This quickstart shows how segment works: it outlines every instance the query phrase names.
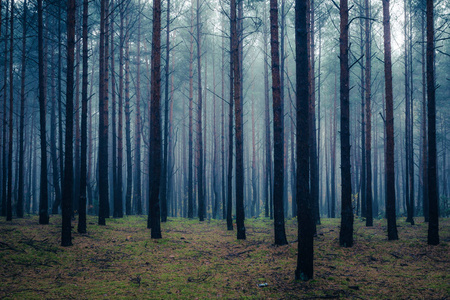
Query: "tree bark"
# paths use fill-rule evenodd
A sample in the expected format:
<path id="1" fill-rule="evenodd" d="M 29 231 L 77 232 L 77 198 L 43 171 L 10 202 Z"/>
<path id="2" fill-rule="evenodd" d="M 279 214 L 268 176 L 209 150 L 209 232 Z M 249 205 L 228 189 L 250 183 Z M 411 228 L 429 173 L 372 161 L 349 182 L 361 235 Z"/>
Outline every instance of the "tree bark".
<path id="1" fill-rule="evenodd" d="M 196 27 L 197 31 L 196 33 L 197 55 L 197 70 L 198 88 L 197 93 L 198 97 L 197 104 L 197 149 L 199 157 L 197 173 L 198 185 L 198 216 L 200 221 L 203 221 L 205 217 L 205 209 L 204 186 L 204 180 L 203 176 L 204 174 L 203 145 L 202 112 L 202 89 L 201 66 L 201 35 L 200 12 L 200 0 L 196 0 Z"/>
<path id="2" fill-rule="evenodd" d="M 109 216 L 109 202 L 108 173 L 108 91 L 107 87 L 108 81 L 108 69 L 107 65 L 108 59 L 108 53 L 106 40 L 108 32 L 107 22 L 109 0 L 101 0 L 100 32 L 100 36 L 99 75 L 99 135 L 98 158 L 98 177 L 99 199 L 99 216 L 98 225 L 106 225 L 105 219 Z"/>
<path id="3" fill-rule="evenodd" d="M 426 62 L 428 110 L 428 190 L 429 212 L 428 243 L 430 245 L 439 245 L 439 226 L 438 213 L 439 209 L 438 205 L 437 172 L 437 161 L 436 138 L 436 113 L 435 90 L 434 65 L 434 11 L 433 0 L 426 0 L 427 24 Z"/>
<path id="4" fill-rule="evenodd" d="M 340 85 L 340 107 L 341 109 L 340 124 L 341 158 L 341 214 L 340 245 L 344 247 L 353 247 L 353 220 L 352 197 L 351 172 L 350 159 L 350 150 L 349 97 L 349 75 L 348 54 L 349 32 L 348 9 L 348 0 L 341 0 L 340 3 Z"/>
<path id="5" fill-rule="evenodd" d="M 130 34 L 128 27 L 125 39 L 125 127 L 126 149 L 127 170 L 126 185 L 126 189 L 125 206 L 127 216 L 132 214 L 131 206 L 132 184 L 132 172 L 131 139 L 131 122 L 130 99 L 130 82 L 129 78 L 130 74 L 130 56 L 129 51 L 130 43 L 129 38 Z M 127 14 L 126 20 L 127 28 L 129 25 L 129 19 Z"/>
<path id="6" fill-rule="evenodd" d="M 10 57 L 9 62 L 9 96 L 10 102 L 8 124 L 9 125 L 8 164 L 8 190 L 6 208 L 6 221 L 12 221 L 12 176 L 13 136 L 13 106 L 14 102 L 13 75 L 13 58 L 14 26 L 14 0 L 11 0 L 10 19 L 10 48 L 9 53 Z M 45 190 L 43 192 L 42 182 L 47 183 L 47 180 L 41 177 L 40 221 L 38 222 L 41 224 L 48 224 L 48 214 L 47 210 L 48 204 L 47 186 L 45 186 Z M 46 158 L 45 129 L 45 107 L 43 107 L 44 101 L 40 106 L 41 118 L 41 148 L 45 150 L 41 150 L 42 155 Z M 43 169 L 41 166 L 41 175 L 47 176 L 47 165 Z M 46 163 L 46 159 L 41 161 Z M 42 119 L 44 115 L 44 121 Z M 5 97 L 4 101 L 6 101 Z M 43 135 L 44 139 L 42 139 Z"/>
<path id="7" fill-rule="evenodd" d="M 244 221 L 245 217 L 244 208 L 244 168 L 243 135 L 243 128 L 241 94 L 241 72 L 239 60 L 239 38 L 237 30 L 236 0 L 231 0 L 230 4 L 231 12 L 230 14 L 231 18 L 232 58 L 233 62 L 234 78 L 233 82 L 234 96 L 235 120 L 236 140 L 235 138 L 236 148 L 236 213 L 237 239 L 246 239 L 246 235 Z"/>
<path id="8" fill-rule="evenodd" d="M 22 47 L 21 70 L 21 89 L 20 96 L 21 100 L 20 109 L 20 131 L 19 144 L 20 142 L 19 151 L 19 172 L 18 191 L 17 208 L 16 206 L 17 217 L 22 218 L 24 214 L 24 162 L 25 158 L 24 141 L 24 129 L 25 107 L 25 86 L 26 64 L 26 46 L 27 24 L 27 9 L 28 9 L 26 0 L 24 0 L 23 7 L 23 22 Z M 56 182 L 55 189 L 57 198 L 60 198 L 59 191 L 59 184 L 60 183 Z M 52 105 L 53 114 L 54 116 L 54 102 Z M 57 170 L 52 171 L 57 174 Z M 56 142 L 52 145 L 56 146 Z M 53 164 L 56 165 L 56 169 L 58 164 Z"/>
<path id="9" fill-rule="evenodd" d="M 370 4 L 369 0 L 365 0 L 365 60 L 366 58 L 365 67 L 365 108 L 366 112 L 365 129 L 366 172 L 366 194 L 365 198 L 367 207 L 366 208 L 366 226 L 373 226 L 373 216 L 372 181 L 371 146 L 371 135 L 372 131 L 371 122 L 371 34 L 370 11 Z"/>
<path id="10" fill-rule="evenodd" d="M 284 222 L 283 194 L 284 192 L 284 164 L 283 160 L 284 156 L 284 134 L 283 121 L 284 117 L 283 106 L 283 100 L 281 97 L 280 74 L 280 63 L 278 37 L 278 0 L 271 0 L 270 3 L 271 51 L 272 65 L 271 63 L 272 79 L 273 111 L 274 117 L 273 125 L 274 129 L 274 196 L 273 200 L 274 206 L 274 225 L 275 245 L 283 245 L 287 244 Z"/>
<path id="11" fill-rule="evenodd" d="M 78 232 L 81 233 L 86 233 L 86 206 L 87 168 L 87 122 L 88 88 L 88 0 L 83 0 L 82 40 L 83 44 L 82 65 L 82 90 L 81 135 L 80 179 L 79 213 Z"/>
<path id="12" fill-rule="evenodd" d="M 309 174 L 309 135 L 310 131 L 309 110 L 309 81 L 307 35 L 307 0 L 295 0 L 295 38 L 296 70 L 296 117 L 297 145 L 296 149 L 297 165 L 297 197 L 298 209 L 297 213 L 298 219 L 298 236 L 299 240 L 298 245 L 297 268 L 295 272 L 295 279 L 306 281 L 313 278 L 313 226 L 314 218 L 312 214 L 312 202 L 310 196 L 309 183 L 310 179 Z"/>
<path id="13" fill-rule="evenodd" d="M 193 0 L 191 2 L 191 12 L 190 35 L 190 49 L 189 72 L 189 143 L 188 182 L 188 218 L 192 219 L 194 214 L 194 205 L 193 182 L 193 121 L 193 50 L 194 38 L 193 15 Z"/>
<path id="14" fill-rule="evenodd" d="M 391 48 L 390 23 L 389 0 L 383 0 L 383 18 L 384 40 L 385 94 L 385 116 L 386 136 L 385 159 L 386 181 L 386 210 L 388 225 L 388 240 L 397 240 L 398 236 L 396 222 L 396 209 L 395 205 L 396 201 L 395 188 L 394 152 L 394 118 L 392 78 Z"/>
<path id="15" fill-rule="evenodd" d="M 140 88 L 140 63 L 141 57 L 140 53 L 141 25 L 141 14 L 139 11 L 138 20 L 138 25 L 137 46 L 136 44 L 137 51 L 136 66 L 137 70 L 136 81 L 136 102 L 135 137 L 135 167 L 134 190 L 133 201 L 135 205 L 135 210 L 138 215 L 142 215 L 141 184 L 141 126 L 140 101 L 141 97 Z M 138 7 L 141 8 L 141 4 L 140 0 L 139 1 Z"/>
<path id="16" fill-rule="evenodd" d="M 74 53 L 75 47 L 76 5 L 75 0 L 68 0 L 67 11 L 67 68 L 66 91 L 66 112 L 65 153 L 66 157 L 65 162 L 65 170 L 62 203 L 62 231 L 61 246 L 72 246 L 71 228 L 73 185 L 73 115 L 74 81 Z"/>
<path id="17" fill-rule="evenodd" d="M 160 104 L 161 100 L 160 87 L 161 76 L 160 72 L 161 56 L 161 0 L 154 0 L 153 5 L 153 27 L 152 44 L 151 67 L 151 98 L 150 113 L 151 117 L 150 142 L 150 149 L 149 168 L 154 176 L 150 176 L 149 185 L 149 217 L 147 227 L 151 227 L 151 239 L 158 239 L 162 237 L 160 225 L 160 204 L 159 193 L 161 177 L 161 117 Z"/>

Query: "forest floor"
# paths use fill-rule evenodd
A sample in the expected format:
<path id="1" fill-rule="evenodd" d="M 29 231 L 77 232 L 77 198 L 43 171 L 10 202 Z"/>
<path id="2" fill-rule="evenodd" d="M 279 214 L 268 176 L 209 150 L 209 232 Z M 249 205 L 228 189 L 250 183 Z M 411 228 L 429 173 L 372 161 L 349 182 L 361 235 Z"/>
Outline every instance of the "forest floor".
<path id="1" fill-rule="evenodd" d="M 38 225 L 38 218 L 34 216 L 7 222 L 2 218 L 0 222 L 0 298 L 15 299 L 114 299 L 118 298 L 141 299 L 209 299 L 213 298 L 294 299 L 344 298 L 429 299 L 450 299 L 450 219 L 440 219 L 440 246 L 427 246 L 426 241 L 428 225 L 419 217 L 414 226 L 405 223 L 404 218 L 398 219 L 399 241 L 387 241 L 385 220 L 376 220 L 373 228 L 366 228 L 360 219 L 355 220 L 355 245 L 351 248 L 341 248 L 338 243 L 339 219 L 323 219 L 315 239 L 314 279 L 307 282 L 295 281 L 294 276 L 297 257 L 297 224 L 295 220 L 287 221 L 286 228 L 289 244 L 285 246 L 273 246 L 273 222 L 267 219 L 246 220 L 247 240 L 236 240 L 236 231 L 227 231 L 225 221 L 211 220 L 200 223 L 196 220 L 170 218 L 168 222 L 162 225 L 162 239 L 152 241 L 145 216 L 136 216 L 107 220 L 107 226 L 98 226 L 96 217 L 88 217 L 88 234 L 76 234 L 76 221 L 73 222 L 73 247 L 60 247 L 60 216 L 51 216 L 50 225 Z"/>

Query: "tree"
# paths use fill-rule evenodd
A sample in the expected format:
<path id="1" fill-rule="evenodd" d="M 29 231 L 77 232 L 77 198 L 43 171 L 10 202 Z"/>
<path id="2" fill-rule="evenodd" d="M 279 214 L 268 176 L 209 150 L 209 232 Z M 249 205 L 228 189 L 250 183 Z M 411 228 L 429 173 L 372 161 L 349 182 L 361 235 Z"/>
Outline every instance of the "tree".
<path id="1" fill-rule="evenodd" d="M 438 208 L 437 170 L 437 166 L 436 133 L 436 114 L 435 91 L 434 64 L 434 9 L 433 0 L 427 0 L 426 3 L 427 32 L 426 55 L 427 92 L 428 102 L 428 186 L 429 216 L 428 239 L 428 245 L 439 245 L 439 231 Z"/>
<path id="2" fill-rule="evenodd" d="M 24 207 L 24 162 L 25 158 L 24 141 L 24 129 L 25 107 L 25 89 L 26 55 L 26 46 L 27 24 L 27 1 L 25 0 L 23 4 L 23 23 L 22 46 L 21 71 L 21 89 L 20 96 L 21 100 L 20 109 L 20 131 L 19 144 L 20 142 L 19 151 L 19 174 L 17 208 L 16 206 L 17 217 L 22 218 L 24 213 L 23 209 Z"/>
<path id="3" fill-rule="evenodd" d="M 126 153 L 127 169 L 126 186 L 125 207 L 127 216 L 132 214 L 131 209 L 132 180 L 132 167 L 131 144 L 131 122 L 130 99 L 130 48 L 130 36 L 129 29 L 128 27 L 125 39 L 125 125 Z M 129 18 L 127 14 L 126 20 L 127 28 L 129 25 Z"/>
<path id="4" fill-rule="evenodd" d="M 161 79 L 160 74 L 161 52 L 161 0 L 155 0 L 153 3 L 153 28 L 152 43 L 151 66 L 151 102 L 149 115 L 151 115 L 150 128 L 150 148 L 149 169 L 152 173 L 149 180 L 149 217 L 147 227 L 151 229 L 151 238 L 156 239 L 161 238 L 160 217 L 160 202 L 159 195 L 161 175 L 161 117 L 160 104 L 161 100 L 160 87 L 160 83 Z"/>
<path id="5" fill-rule="evenodd" d="M 284 154 L 284 134 L 283 121 L 284 117 L 283 106 L 283 99 L 281 98 L 280 75 L 279 63 L 280 64 L 278 36 L 278 0 L 271 0 L 270 3 L 271 44 L 272 70 L 272 85 L 273 105 L 274 123 L 273 121 L 274 131 L 274 197 L 273 201 L 274 205 L 274 223 L 275 245 L 283 245 L 287 244 L 284 223 L 283 192 L 284 194 L 284 164 L 283 160 Z"/>
<path id="6" fill-rule="evenodd" d="M 297 196 L 298 236 L 299 240 L 298 245 L 297 268 L 295 272 L 295 279 L 306 281 L 313 278 L 313 225 L 312 206 L 309 187 L 309 124 L 309 75 L 307 65 L 308 65 L 307 28 L 307 0 L 296 0 L 295 5 L 295 39 L 296 71 L 296 117 L 297 145 L 296 149 L 297 165 Z"/>
<path id="7" fill-rule="evenodd" d="M 200 0 L 196 0 L 196 23 L 197 21 L 196 27 L 197 31 L 196 33 L 197 55 L 197 70 L 198 88 L 197 93 L 198 97 L 197 102 L 197 140 L 198 162 L 197 171 L 198 189 L 198 212 L 199 220 L 203 222 L 205 215 L 205 210 L 204 187 L 204 177 L 203 179 L 204 172 L 203 145 L 202 112 L 202 89 L 201 66 L 201 35 L 200 12 Z"/>
<path id="8" fill-rule="evenodd" d="M 42 1 L 38 1 L 38 55 L 39 64 L 39 94 L 40 128 L 41 156 L 40 191 L 39 214 L 39 224 L 49 224 L 48 207 L 48 195 L 47 172 L 46 130 L 46 79 L 44 75 L 44 40 L 43 33 L 44 28 L 43 25 L 43 12 Z"/>
<path id="9" fill-rule="evenodd" d="M 169 136 L 168 132 L 169 104 L 169 79 L 170 51 L 170 38 L 169 40 L 170 32 L 170 0 L 167 0 L 166 23 L 166 50 L 165 79 L 165 91 L 164 114 L 164 153 L 162 171 L 161 199 L 161 221 L 166 223 L 167 219 L 167 187 L 168 181 L 167 179 L 168 175 L 168 142 Z"/>
<path id="10" fill-rule="evenodd" d="M 365 60 L 366 58 L 365 67 L 365 117 L 366 115 L 365 124 L 365 146 L 366 156 L 365 154 L 366 162 L 366 185 L 365 183 L 366 190 L 366 194 L 365 198 L 367 207 L 366 208 L 366 226 L 373 226 L 373 212 L 372 207 L 373 203 L 372 196 L 372 175 L 371 152 L 371 133 L 372 129 L 371 124 L 371 34 L 370 11 L 369 0 L 365 0 Z"/>
<path id="11" fill-rule="evenodd" d="M 348 52 L 349 27 L 348 12 L 348 0 L 340 0 L 340 37 L 339 41 L 340 45 L 340 102 L 341 110 L 340 121 L 341 161 L 341 197 L 342 201 L 341 208 L 341 225 L 339 241 L 341 246 L 346 247 L 352 247 L 353 243 L 353 220 L 352 197 L 351 175 L 350 156 L 350 127 L 349 120 L 350 116 L 349 111 L 349 75 Z"/>
<path id="12" fill-rule="evenodd" d="M 236 146 L 236 175 L 235 179 L 236 185 L 236 215 L 237 235 L 237 239 L 246 239 L 246 236 L 244 222 L 245 217 L 244 210 L 244 166 L 243 155 L 244 157 L 243 148 L 243 123 L 241 97 L 241 73 L 239 59 L 239 39 L 237 29 L 236 0 L 231 0 L 230 3 L 231 14 L 230 12 L 231 22 L 231 43 L 232 47 L 231 58 L 233 61 L 233 70 L 234 76 L 233 81 L 235 116 L 235 124 L 236 136 L 235 140 Z"/>
<path id="13" fill-rule="evenodd" d="M 8 120 L 7 115 L 7 85 L 6 87 L 8 71 L 7 64 L 8 43 L 7 39 L 8 25 L 8 15 L 9 11 L 8 8 L 9 2 L 7 1 L 6 5 L 5 28 L 5 34 L 4 63 L 3 68 L 4 66 L 3 89 L 3 95 L 4 99 L 3 104 L 3 130 L 2 145 L 3 143 L 2 152 L 2 163 L 3 161 L 2 170 L 2 216 L 6 216 L 7 188 L 7 172 L 8 168 L 7 163 L 7 129 L 8 125 L 7 120 Z M 0 24 L 1 27 L 1 21 Z"/>
<path id="14" fill-rule="evenodd" d="M 10 82 L 9 87 L 9 97 L 10 101 L 9 114 L 9 124 L 8 164 L 8 192 L 7 197 L 6 218 L 7 222 L 12 220 L 12 178 L 13 170 L 12 172 L 13 140 L 13 105 L 14 101 L 13 76 L 13 53 L 14 45 L 13 47 L 14 37 L 14 0 L 11 0 L 10 19 L 10 49 L 9 53 L 10 57 L 9 64 L 9 78 Z M 48 213 L 45 209 L 48 207 L 44 204 L 48 205 L 47 200 L 47 187 L 45 187 L 45 191 L 42 191 L 42 177 L 41 179 L 41 191 L 40 214 L 40 224 L 48 224 Z M 40 107 L 40 109 L 44 109 L 44 128 L 42 131 L 42 111 L 41 114 L 41 137 L 44 136 L 44 142 L 45 140 L 45 108 Z M 46 150 L 45 143 L 42 143 L 42 137 L 41 140 L 41 145 L 42 149 Z M 41 175 L 45 175 L 47 174 L 45 165 L 45 173 L 43 173 L 41 167 Z M 45 201 L 42 201 L 44 197 Z M 4 100 L 6 103 L 6 98 Z"/>
<path id="15" fill-rule="evenodd" d="M 141 124 L 140 101 L 141 97 L 140 82 L 141 82 L 140 71 L 141 49 L 140 45 L 141 37 L 141 14 L 139 11 L 138 20 L 138 29 L 137 42 L 136 46 L 137 50 L 136 65 L 137 63 L 136 78 L 136 99 L 135 134 L 135 168 L 134 189 L 134 193 L 133 198 L 135 206 L 135 210 L 138 215 L 142 214 L 141 186 Z M 139 0 L 139 8 L 142 6 Z"/>
<path id="16" fill-rule="evenodd" d="M 82 68 L 82 110 L 81 117 L 82 115 L 81 124 L 81 146 L 80 187 L 79 212 L 78 233 L 86 233 L 86 201 L 87 173 L 87 125 L 88 85 L 88 0 L 83 0 L 82 43 L 83 41 Z"/>
<path id="17" fill-rule="evenodd" d="M 76 10 L 76 5 L 75 0 L 68 0 L 67 11 L 67 68 L 66 91 L 66 113 L 65 152 L 66 158 L 64 172 L 65 170 L 64 180 L 62 202 L 62 233 L 61 246 L 72 246 L 71 227 L 72 206 L 73 188 L 73 115 L 74 82 L 74 61 L 75 39 L 75 30 L 76 22 L 75 18 Z"/>
<path id="18" fill-rule="evenodd" d="M 109 217 L 108 174 L 108 95 L 107 91 L 108 75 L 107 68 L 108 54 L 108 49 L 106 41 L 108 32 L 107 22 L 109 0 L 101 0 L 100 26 L 99 65 L 99 130 L 98 161 L 98 172 L 99 204 L 99 216 L 98 225 L 106 225 L 105 218 Z"/>
<path id="19" fill-rule="evenodd" d="M 188 170 L 188 218 L 192 219 L 194 214 L 194 209 L 193 178 L 193 51 L 194 37 L 193 14 L 193 4 L 191 0 L 190 33 L 190 47 L 189 70 L 189 142 L 188 149 L 189 147 Z"/>
<path id="20" fill-rule="evenodd" d="M 394 158 L 394 130 L 393 99 L 392 76 L 391 48 L 390 25 L 389 0 L 383 0 L 383 18 L 384 40 L 384 60 L 385 82 L 385 118 L 386 136 L 385 159 L 386 181 L 386 208 L 388 227 L 388 240 L 397 240 L 398 236 L 396 222 L 395 193 L 395 181 Z"/>

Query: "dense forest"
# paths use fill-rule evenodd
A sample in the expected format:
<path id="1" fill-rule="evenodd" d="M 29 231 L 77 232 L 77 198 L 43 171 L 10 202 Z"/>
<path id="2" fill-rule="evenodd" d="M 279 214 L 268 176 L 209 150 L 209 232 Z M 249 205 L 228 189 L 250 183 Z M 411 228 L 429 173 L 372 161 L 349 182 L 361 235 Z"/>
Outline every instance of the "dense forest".
<path id="1" fill-rule="evenodd" d="M 424 244 L 435 245 L 450 238 L 439 236 L 441 219 L 445 223 L 450 214 L 449 112 L 450 86 L 450 2 L 435 0 L 374 1 L 368 0 L 225 0 L 152 0 L 2 0 L 0 8 L 0 66 L 1 96 L 0 164 L 1 215 L 8 221 L 39 215 L 38 224 L 51 224 L 52 218 L 58 221 L 60 246 L 74 246 L 73 235 L 89 233 L 91 226 L 104 226 L 121 218 L 135 222 L 134 216 L 147 215 L 148 240 L 164 238 L 164 229 L 168 222 L 186 222 L 184 218 L 207 222 L 219 220 L 224 231 L 236 231 L 237 240 L 244 240 L 258 233 L 246 229 L 248 220 L 262 220 L 273 230 L 272 243 L 279 246 L 291 243 L 293 228 L 285 226 L 293 222 L 298 240 L 296 278 L 306 282 L 313 278 L 314 246 L 321 224 L 338 220 L 338 244 L 347 249 L 357 243 L 355 226 L 363 230 L 387 219 L 384 235 L 389 240 L 405 239 L 398 227 L 399 222 L 428 224 Z"/>

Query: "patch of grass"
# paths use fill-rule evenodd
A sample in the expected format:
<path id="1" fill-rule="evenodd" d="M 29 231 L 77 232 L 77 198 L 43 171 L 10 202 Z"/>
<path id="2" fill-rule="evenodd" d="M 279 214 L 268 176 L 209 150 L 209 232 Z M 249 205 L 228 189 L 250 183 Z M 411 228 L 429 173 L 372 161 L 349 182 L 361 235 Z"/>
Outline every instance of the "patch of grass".
<path id="1" fill-rule="evenodd" d="M 172 218 L 162 225 L 163 239 L 151 241 L 146 216 L 129 216 L 119 219 L 107 219 L 107 226 L 98 226 L 96 217 L 88 217 L 88 233 L 79 235 L 74 225 L 72 247 L 60 247 L 60 217 L 52 215 L 50 226 L 38 225 L 37 216 L 28 216 L 22 220 L 15 219 L 11 222 L 0 221 L 0 297 L 20 299 L 26 298 L 39 299 L 53 298 L 76 299 L 116 298 L 189 299 L 232 298 L 251 299 L 310 298 L 320 297 L 337 298 L 378 298 L 385 299 L 422 298 L 429 299 L 449 297 L 450 291 L 450 248 L 450 223 L 448 219 L 441 219 L 441 245 L 432 247 L 426 244 L 427 226 L 419 217 L 414 227 L 399 218 L 399 241 L 386 241 L 386 220 L 375 220 L 373 227 L 367 228 L 363 220 L 355 220 L 355 245 L 351 248 L 341 248 L 338 243 L 340 219 L 322 219 L 315 242 L 314 279 L 307 282 L 293 280 L 297 256 L 297 220 L 286 221 L 286 232 L 289 244 L 281 247 L 273 246 L 273 221 L 266 218 L 246 220 L 247 241 L 236 241 L 236 231 L 227 231 L 225 220 L 208 220 L 204 221 Z M 259 283 L 268 283 L 263 287 L 258 287 Z"/>

